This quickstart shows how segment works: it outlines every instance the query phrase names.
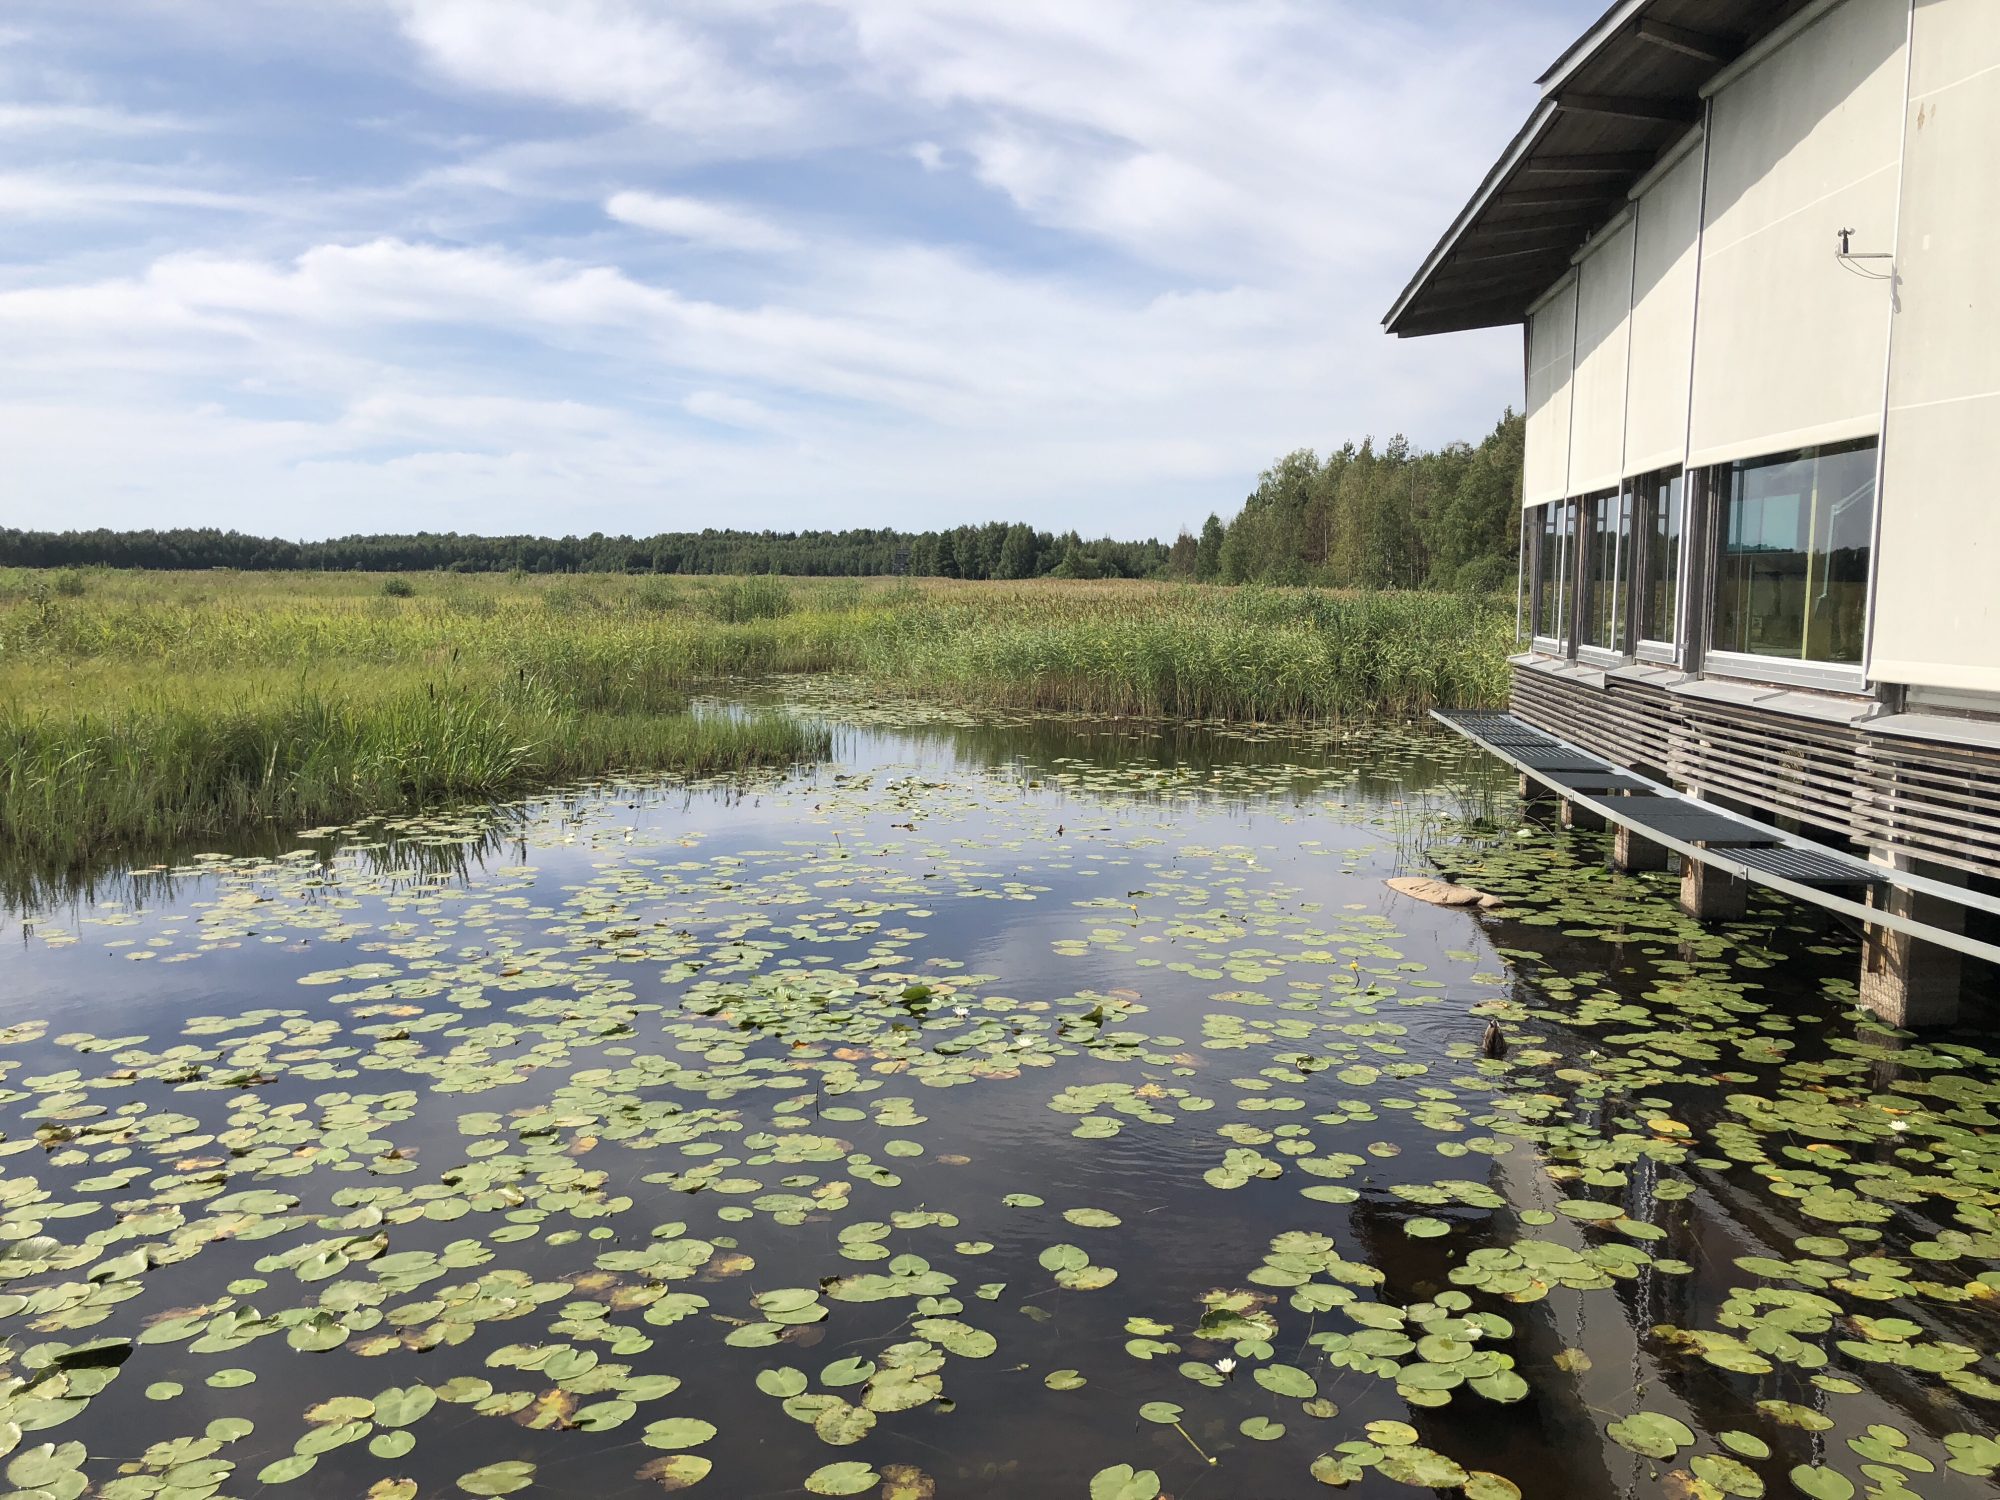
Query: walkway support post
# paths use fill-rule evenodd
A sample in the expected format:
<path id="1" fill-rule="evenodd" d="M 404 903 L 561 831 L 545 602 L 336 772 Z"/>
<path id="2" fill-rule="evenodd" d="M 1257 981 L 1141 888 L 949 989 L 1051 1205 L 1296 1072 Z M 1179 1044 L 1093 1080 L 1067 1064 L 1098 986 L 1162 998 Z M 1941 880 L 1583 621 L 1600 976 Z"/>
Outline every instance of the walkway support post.
<path id="1" fill-rule="evenodd" d="M 1748 881 L 1714 865 L 1683 855 L 1681 861 L 1680 907 L 1690 916 L 1704 923 L 1740 921 L 1746 914 Z"/>
<path id="2" fill-rule="evenodd" d="M 1566 828 L 1582 831 L 1602 831 L 1606 826 L 1606 820 L 1603 815 L 1570 798 L 1564 798 L 1561 805 L 1561 823 Z"/>
<path id="3" fill-rule="evenodd" d="M 1860 1003 L 1890 1025 L 1913 1029 L 1954 1025 L 1958 1019 L 1964 960 L 1956 950 L 1885 927 L 1870 924 L 1864 931 L 1860 986 Z M 1965 908 L 1946 899 L 1887 884 L 1870 891 L 1868 904 L 1950 932 L 1963 933 Z M 1963 884 L 1963 874 L 1880 850 L 1870 852 L 1870 863 Z"/>
<path id="4" fill-rule="evenodd" d="M 1628 825 L 1622 825 L 1616 830 L 1609 862 L 1612 868 L 1622 873 L 1668 869 L 1669 852 L 1665 847 L 1646 838 Z"/>

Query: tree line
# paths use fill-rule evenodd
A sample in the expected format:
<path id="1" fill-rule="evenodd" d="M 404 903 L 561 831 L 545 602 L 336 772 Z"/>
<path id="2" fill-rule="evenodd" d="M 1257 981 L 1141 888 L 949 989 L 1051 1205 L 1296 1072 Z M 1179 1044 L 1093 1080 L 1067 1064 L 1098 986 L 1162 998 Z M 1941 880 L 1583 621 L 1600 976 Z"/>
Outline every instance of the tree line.
<path id="1" fill-rule="evenodd" d="M 182 569 L 579 573 L 584 572 L 825 576 L 910 575 L 982 579 L 1023 579 L 1041 576 L 1148 577 L 1161 573 L 1170 549 L 1157 541 L 1085 540 L 1074 532 L 1058 535 L 1019 524 L 991 523 L 941 531 L 905 532 L 882 528 L 791 532 L 708 529 L 640 537 L 595 533 L 582 537 L 485 536 L 450 533 L 345 536 L 318 541 L 291 541 L 216 529 L 108 530 L 58 532 L 0 529 L 0 565 L 48 568 L 83 567 Z"/>
<path id="2" fill-rule="evenodd" d="M 485 536 L 445 533 L 351 536 L 296 542 L 215 529 L 48 531 L 0 528 L 0 566 L 363 571 L 570 572 L 834 576 L 906 575 L 974 579 L 1153 578 L 1377 588 L 1488 589 L 1507 585 L 1514 572 L 1520 510 L 1523 419 L 1511 410 L 1482 441 L 1419 451 L 1399 436 L 1378 449 L 1370 439 L 1320 455 L 1300 449 L 1273 463 L 1231 521 L 1211 514 L 1198 534 L 1183 531 L 1171 544 L 1058 534 L 1004 521 L 917 533 L 880 528 L 786 532 L 709 529 L 649 536 Z"/>

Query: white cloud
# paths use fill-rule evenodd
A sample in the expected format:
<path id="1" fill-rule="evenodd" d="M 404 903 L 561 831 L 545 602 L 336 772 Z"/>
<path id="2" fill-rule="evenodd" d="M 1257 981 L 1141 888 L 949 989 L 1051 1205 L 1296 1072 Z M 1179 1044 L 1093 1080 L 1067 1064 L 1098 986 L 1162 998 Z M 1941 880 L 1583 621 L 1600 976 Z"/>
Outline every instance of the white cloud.
<path id="1" fill-rule="evenodd" d="M 138 135 L 188 129 L 188 122 L 172 116 L 136 114 L 112 107 L 88 104 L 0 102 L 0 135 L 22 136 L 35 133 Z"/>
<path id="2" fill-rule="evenodd" d="M 236 213 L 265 211 L 270 204 L 251 195 L 206 189 L 153 180 L 122 180 L 49 172 L 0 172 L 0 211 L 31 218 L 74 219 L 152 208 L 215 210 Z"/>
<path id="3" fill-rule="evenodd" d="M 797 246 L 797 238 L 762 217 L 730 206 L 691 197 L 669 196 L 630 190 L 614 194 L 605 205 L 606 212 L 615 220 L 694 242 L 722 248 L 759 252 L 781 251 Z"/>
<path id="4" fill-rule="evenodd" d="M 398 0 L 403 30 L 430 64 L 449 78 L 472 87 L 584 108 L 623 111 L 704 136 L 777 123 L 794 113 L 792 98 L 769 80 L 739 70 L 710 36 L 666 13 L 666 8 L 617 0 Z"/>
<path id="5" fill-rule="evenodd" d="M 781 424 L 778 415 L 759 402 L 711 390 L 698 390 L 685 398 L 683 405 L 687 411 L 706 420 L 729 426 L 750 429 L 774 428 Z"/>
<path id="6" fill-rule="evenodd" d="M 1509 334 L 1397 345 L 1375 321 L 1516 119 L 1498 84 L 1526 80 L 1592 0 L 1532 0 L 1503 27 L 1459 20 L 1452 5 L 1386 8 L 1351 0 L 1014 0 L 998 7 L 920 0 L 348 0 L 357 41 L 308 49 L 290 32 L 285 4 L 185 0 L 133 11 L 153 21 L 145 90 L 109 73 L 21 94 L 82 101 L 0 118 L 11 149 L 0 204 L 33 239 L 0 264 L 0 436 L 17 510 L 76 524 L 220 523 L 301 533 L 428 526 L 535 531 L 742 525 L 932 524 L 1005 514 L 1056 527 L 1166 534 L 1238 499 L 1276 453 L 1365 435 L 1476 436 L 1519 387 L 1518 345 Z M 200 119 L 230 58 L 297 84 L 298 111 L 175 139 L 88 101 L 142 101 L 162 119 Z M 287 132 L 301 116 L 394 126 L 314 137 L 309 148 Z M 197 15 L 182 88 L 168 39 L 181 14 Z"/>

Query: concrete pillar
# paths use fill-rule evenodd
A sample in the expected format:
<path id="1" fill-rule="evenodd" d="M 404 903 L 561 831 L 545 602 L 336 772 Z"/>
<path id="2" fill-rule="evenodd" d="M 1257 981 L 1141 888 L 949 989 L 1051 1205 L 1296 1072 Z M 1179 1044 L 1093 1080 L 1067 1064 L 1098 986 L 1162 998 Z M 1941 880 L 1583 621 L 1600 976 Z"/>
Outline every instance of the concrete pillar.
<path id="1" fill-rule="evenodd" d="M 1873 924 L 1864 930 L 1860 992 L 1860 1002 L 1889 1024 L 1910 1029 L 1951 1025 L 1957 1021 L 1963 974 L 1962 955 L 1953 949 Z M 1886 885 L 1870 891 L 1869 904 L 1951 932 L 1963 932 L 1964 907 L 1943 898 Z M 1964 883 L 1964 875 L 1937 866 L 1877 851 L 1870 854 L 1870 862 L 1957 883 Z"/>
<path id="2" fill-rule="evenodd" d="M 1681 861 L 1680 907 L 1690 916 L 1703 923 L 1740 921 L 1745 917 L 1748 881 L 1717 867 L 1683 855 Z"/>
<path id="3" fill-rule="evenodd" d="M 1561 806 L 1561 822 L 1564 827 L 1581 831 L 1602 831 L 1607 824 L 1603 815 L 1583 806 L 1573 799 L 1563 798 Z"/>
<path id="4" fill-rule="evenodd" d="M 1609 862 L 1613 869 L 1625 873 L 1668 869 L 1668 851 L 1665 847 L 1646 838 L 1629 826 L 1620 826 L 1615 834 Z"/>

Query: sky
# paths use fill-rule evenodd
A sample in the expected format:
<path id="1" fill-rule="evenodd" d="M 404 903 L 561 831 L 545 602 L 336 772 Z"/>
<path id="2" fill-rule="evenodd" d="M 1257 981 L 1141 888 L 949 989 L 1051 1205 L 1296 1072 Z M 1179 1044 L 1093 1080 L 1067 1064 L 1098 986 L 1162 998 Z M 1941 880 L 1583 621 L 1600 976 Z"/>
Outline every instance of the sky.
<path id="1" fill-rule="evenodd" d="M 1398 342 L 1379 319 L 1534 103 L 1532 80 L 1596 15 L 1601 0 L 299 0 L 7 0 L 0 31 L 0 524 L 32 528 L 214 526 L 299 538 L 383 531 L 610 533 L 733 527 L 944 526 L 999 518 L 1088 534 L 1167 537 L 1235 507 L 1279 454 L 1401 432 L 1420 444 L 1479 438 L 1522 393 L 1516 329 Z"/>

